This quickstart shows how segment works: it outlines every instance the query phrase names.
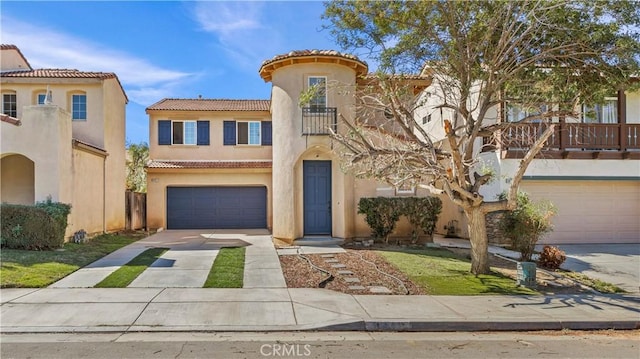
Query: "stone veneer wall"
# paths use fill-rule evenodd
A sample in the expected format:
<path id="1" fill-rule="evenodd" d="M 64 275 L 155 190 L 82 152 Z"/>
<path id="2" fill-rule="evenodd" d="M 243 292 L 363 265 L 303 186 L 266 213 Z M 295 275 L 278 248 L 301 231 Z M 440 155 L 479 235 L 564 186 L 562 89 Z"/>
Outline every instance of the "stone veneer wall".
<path id="1" fill-rule="evenodd" d="M 503 211 L 498 212 L 493 212 L 486 215 L 486 222 L 488 241 L 491 244 L 503 246 L 504 245 L 511 245 L 511 240 L 499 229 L 499 223 L 506 213 Z"/>

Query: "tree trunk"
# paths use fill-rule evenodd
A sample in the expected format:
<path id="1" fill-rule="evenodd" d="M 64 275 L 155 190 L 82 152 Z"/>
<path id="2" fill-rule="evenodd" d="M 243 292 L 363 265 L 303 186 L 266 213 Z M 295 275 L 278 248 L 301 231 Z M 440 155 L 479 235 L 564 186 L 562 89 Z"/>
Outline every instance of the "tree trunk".
<path id="1" fill-rule="evenodd" d="M 471 250 L 471 257 L 472 261 L 471 272 L 476 275 L 481 274 L 488 274 L 490 271 L 488 260 L 488 243 L 485 214 L 479 205 L 464 210 L 468 220 L 468 229 L 470 238 Z"/>

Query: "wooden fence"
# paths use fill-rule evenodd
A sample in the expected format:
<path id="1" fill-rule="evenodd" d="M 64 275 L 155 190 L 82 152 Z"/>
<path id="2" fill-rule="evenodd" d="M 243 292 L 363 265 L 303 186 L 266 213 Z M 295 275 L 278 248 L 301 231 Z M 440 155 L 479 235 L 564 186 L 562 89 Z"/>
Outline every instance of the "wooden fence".
<path id="1" fill-rule="evenodd" d="M 126 191 L 125 196 L 125 208 L 126 218 L 125 225 L 127 230 L 133 230 L 146 229 L 146 193 L 140 193 L 136 192 Z"/>

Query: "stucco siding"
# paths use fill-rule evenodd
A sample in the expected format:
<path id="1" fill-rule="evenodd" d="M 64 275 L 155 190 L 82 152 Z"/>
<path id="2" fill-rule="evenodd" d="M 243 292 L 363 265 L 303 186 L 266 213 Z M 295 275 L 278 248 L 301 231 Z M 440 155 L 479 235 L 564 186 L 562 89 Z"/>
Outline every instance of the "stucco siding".
<path id="1" fill-rule="evenodd" d="M 273 216 L 272 207 L 273 207 L 272 198 L 271 172 L 269 169 L 235 170 L 206 170 L 202 169 L 186 170 L 167 170 L 161 171 L 149 168 L 147 178 L 147 226 L 150 228 L 166 228 L 167 223 L 166 217 L 167 205 L 166 201 L 167 187 L 176 186 L 188 187 L 191 186 L 265 186 L 267 189 L 267 226 L 271 229 Z"/>
<path id="2" fill-rule="evenodd" d="M 73 188 L 74 197 L 71 203 L 72 207 L 70 215 L 68 219 L 69 226 L 67 232 L 68 236 L 81 229 L 85 230 L 89 234 L 103 232 L 104 208 L 104 204 L 105 196 L 103 195 L 104 181 L 104 176 L 103 157 L 78 149 L 73 149 Z"/>
<path id="3" fill-rule="evenodd" d="M 35 200 L 34 183 L 35 179 L 34 170 L 34 163 L 25 156 L 17 154 L 11 154 L 2 157 L 0 167 L 1 178 L 0 201 L 4 203 L 30 205 L 34 204 Z"/>
<path id="4" fill-rule="evenodd" d="M 271 121 L 269 114 L 265 112 L 224 112 L 220 113 L 208 112 L 166 111 L 154 111 L 150 116 L 149 140 L 150 144 L 150 158 L 161 160 L 271 160 L 272 146 L 242 145 L 223 145 L 223 121 Z M 195 121 L 209 121 L 209 145 L 158 145 L 158 124 L 160 120 Z"/>

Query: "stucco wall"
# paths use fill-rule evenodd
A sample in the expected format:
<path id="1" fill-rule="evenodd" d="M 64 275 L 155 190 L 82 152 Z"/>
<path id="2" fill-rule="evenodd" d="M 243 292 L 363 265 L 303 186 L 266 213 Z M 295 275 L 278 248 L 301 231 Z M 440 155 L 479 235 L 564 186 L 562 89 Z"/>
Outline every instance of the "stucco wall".
<path id="1" fill-rule="evenodd" d="M 2 156 L 0 167 L 1 178 L 0 183 L 1 187 L 0 192 L 0 202 L 5 203 L 31 205 L 35 202 L 34 180 L 35 180 L 34 162 L 22 155 L 16 154 L 11 155 Z"/>
<path id="2" fill-rule="evenodd" d="M 267 186 L 267 224 L 270 229 L 272 225 L 273 209 L 273 201 L 271 181 L 271 169 L 233 170 L 206 170 L 202 169 L 184 170 L 165 170 L 149 169 L 147 175 L 147 226 L 154 229 L 159 228 L 166 228 L 166 188 L 170 186 Z"/>
<path id="3" fill-rule="evenodd" d="M 354 112 L 354 96 L 345 95 L 345 88 L 355 84 L 355 73 L 353 69 L 342 65 L 319 63 L 309 64 L 295 64 L 282 67 L 273 72 L 272 102 L 271 104 L 273 125 L 273 184 L 274 212 L 273 237 L 287 241 L 291 241 L 302 236 L 303 223 L 301 223 L 302 211 L 300 199 L 302 188 L 301 184 L 302 178 L 301 162 L 307 155 L 302 154 L 314 146 L 331 147 L 326 136 L 302 136 L 302 111 L 298 103 L 300 95 L 307 87 L 308 76 L 327 76 L 327 107 L 334 107 L 349 119 Z M 332 203 L 333 236 L 350 236 L 353 227 L 348 220 L 341 218 L 349 206 L 345 204 L 345 186 L 349 180 L 342 178 L 338 164 L 334 163 L 332 167 L 333 174 Z M 329 159 L 328 155 L 322 158 Z"/>
<path id="4" fill-rule="evenodd" d="M 216 112 L 194 111 L 149 111 L 150 118 L 149 125 L 150 158 L 161 160 L 271 160 L 272 146 L 237 145 L 233 146 L 223 146 L 223 121 L 272 121 L 268 112 Z M 159 120 L 174 120 L 183 121 L 187 120 L 200 121 L 210 121 L 210 145 L 206 146 L 190 145 L 158 145 L 158 124 Z"/>
<path id="5" fill-rule="evenodd" d="M 125 202 L 126 180 L 126 146 L 125 142 L 126 132 L 125 109 L 126 99 L 116 79 L 106 79 L 103 84 L 103 93 L 104 97 L 102 113 L 104 114 L 104 148 L 108 153 L 106 160 L 106 201 L 105 205 L 106 225 L 106 231 L 114 231 L 124 229 L 125 225 Z"/>
<path id="6" fill-rule="evenodd" d="M 85 230 L 89 234 L 102 232 L 104 223 L 104 204 L 105 196 L 103 195 L 104 183 L 104 169 L 103 165 L 104 157 L 74 147 L 73 152 L 73 189 L 74 187 L 72 206 L 71 212 L 68 219 L 69 227 L 67 233 L 70 235 L 81 229 Z"/>

